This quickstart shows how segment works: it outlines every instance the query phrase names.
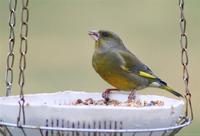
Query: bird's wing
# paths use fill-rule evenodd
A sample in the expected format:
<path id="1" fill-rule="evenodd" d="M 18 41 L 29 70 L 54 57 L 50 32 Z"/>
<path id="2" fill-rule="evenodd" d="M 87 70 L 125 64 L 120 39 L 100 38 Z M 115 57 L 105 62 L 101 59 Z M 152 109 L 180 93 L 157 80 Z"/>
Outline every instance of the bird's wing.
<path id="1" fill-rule="evenodd" d="M 149 79 L 150 83 L 159 83 L 157 84 L 151 84 L 152 86 L 161 88 L 166 90 L 179 97 L 184 97 L 181 94 L 175 91 L 171 88 L 167 86 L 167 83 L 163 81 L 159 78 L 152 72 L 150 68 L 149 68 L 137 59 L 137 57 L 132 54 L 132 53 L 127 50 L 121 50 L 117 52 L 117 55 L 121 63 L 120 62 L 120 67 L 123 71 L 127 72 L 132 73 L 139 76 L 144 78 Z"/>
<path id="2" fill-rule="evenodd" d="M 152 72 L 150 68 L 145 65 L 138 59 L 137 58 L 136 56 L 131 53 L 132 52 L 126 51 L 121 50 L 117 52 L 118 55 L 121 61 L 121 63 L 120 67 L 125 71 L 131 73 L 133 73 L 139 76 L 146 78 L 153 79 L 157 79 L 158 77 Z"/>

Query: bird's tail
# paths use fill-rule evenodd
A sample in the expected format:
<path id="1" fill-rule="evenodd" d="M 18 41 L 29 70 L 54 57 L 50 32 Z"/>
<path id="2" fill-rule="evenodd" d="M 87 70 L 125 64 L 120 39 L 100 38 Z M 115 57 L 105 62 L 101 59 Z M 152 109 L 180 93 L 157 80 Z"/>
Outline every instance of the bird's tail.
<path id="1" fill-rule="evenodd" d="M 176 91 L 175 91 L 171 88 L 167 86 L 163 85 L 163 87 L 161 84 L 161 87 L 159 87 L 173 94 L 178 97 L 182 97 L 183 99 L 183 95 L 179 93 Z"/>
<path id="2" fill-rule="evenodd" d="M 167 85 L 168 84 L 163 81 L 160 79 L 158 77 L 154 83 L 156 82 L 158 84 L 154 84 L 154 87 L 157 87 L 165 90 L 173 94 L 178 97 L 182 97 L 183 99 L 183 95 L 179 93 Z M 152 83 L 152 85 L 153 85 L 153 84 Z"/>

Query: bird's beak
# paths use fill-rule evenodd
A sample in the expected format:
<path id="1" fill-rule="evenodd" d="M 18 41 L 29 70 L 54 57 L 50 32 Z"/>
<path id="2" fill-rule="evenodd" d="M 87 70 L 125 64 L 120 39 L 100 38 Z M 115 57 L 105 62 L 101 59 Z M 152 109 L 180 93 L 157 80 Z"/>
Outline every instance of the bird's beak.
<path id="1" fill-rule="evenodd" d="M 96 41 L 98 41 L 100 36 L 97 30 L 92 30 L 87 33 Z"/>

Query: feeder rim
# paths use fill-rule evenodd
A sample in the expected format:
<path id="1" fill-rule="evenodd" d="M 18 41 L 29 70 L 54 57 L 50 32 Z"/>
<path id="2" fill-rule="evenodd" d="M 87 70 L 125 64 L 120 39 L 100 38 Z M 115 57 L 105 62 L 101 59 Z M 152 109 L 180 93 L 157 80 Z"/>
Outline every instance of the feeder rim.
<path id="1" fill-rule="evenodd" d="M 139 95 L 143 100 L 143 98 L 150 97 L 155 97 L 161 99 L 169 100 L 173 100 L 174 102 L 174 104 L 167 104 L 163 106 L 154 106 L 136 107 L 132 107 L 114 106 L 105 106 L 87 105 L 72 105 L 68 104 L 64 105 L 54 104 L 49 104 L 45 102 L 41 104 L 42 103 L 37 103 L 26 101 L 24 107 L 30 107 L 28 106 L 35 107 L 41 106 L 57 108 L 74 109 L 91 109 L 91 108 L 99 110 L 101 109 L 114 110 L 112 109 L 119 110 L 149 110 L 168 109 L 173 107 L 177 107 L 186 103 L 181 99 L 177 99 L 160 95 L 145 95 L 141 94 Z M 68 93 L 73 93 L 75 96 L 76 92 L 78 94 L 100 94 L 100 92 L 92 92 L 78 91 L 64 90 L 66 91 L 61 91 L 53 93 L 49 93 L 31 94 L 27 94 L 23 96 L 26 97 L 31 97 L 44 96 L 62 95 L 68 95 Z M 15 106 L 19 104 L 17 102 L 3 101 L 9 98 L 12 99 L 18 99 L 18 95 L 13 95 L 15 96 L 1 97 L 0 98 L 0 105 L 4 105 Z M 120 91 L 120 93 L 124 95 L 128 94 L 128 93 L 124 91 Z M 112 93 L 115 94 L 119 94 L 116 92 Z"/>
<path id="2" fill-rule="evenodd" d="M 185 118 L 185 120 L 182 124 L 174 126 L 168 127 L 159 128 L 147 129 L 96 129 L 80 128 L 69 128 L 53 127 L 42 126 L 26 125 L 18 125 L 14 123 L 11 123 L 0 121 L 0 126 L 9 127 L 14 127 L 24 129 L 32 129 L 47 130 L 60 131 L 77 132 L 105 132 L 110 133 L 114 132 L 119 133 L 133 133 L 140 132 L 138 133 L 147 132 L 151 132 L 168 131 L 178 129 L 180 129 L 189 125 L 193 122 L 192 121 L 190 118 Z"/>

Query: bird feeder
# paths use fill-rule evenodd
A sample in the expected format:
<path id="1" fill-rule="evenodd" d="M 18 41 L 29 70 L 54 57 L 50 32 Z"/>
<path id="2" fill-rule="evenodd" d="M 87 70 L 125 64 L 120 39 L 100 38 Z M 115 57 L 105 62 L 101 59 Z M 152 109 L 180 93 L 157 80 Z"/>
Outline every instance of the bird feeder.
<path id="1" fill-rule="evenodd" d="M 184 0 L 179 0 L 179 5 L 181 13 L 180 23 L 181 33 L 181 50 L 183 70 L 184 70 L 183 77 L 185 85 L 185 100 L 179 100 L 157 95 L 139 95 L 140 105 L 136 106 L 112 105 L 93 104 L 97 101 L 101 99 L 101 93 L 97 92 L 68 91 L 52 93 L 34 94 L 24 95 L 23 89 L 24 87 L 24 81 L 26 65 L 27 44 L 28 30 L 28 19 L 29 17 L 28 0 L 22 0 L 22 4 L 20 44 L 20 64 L 19 69 L 20 71 L 18 83 L 20 87 L 20 92 L 19 96 L 11 96 L 13 77 L 13 69 L 14 55 L 13 51 L 15 40 L 14 30 L 16 22 L 15 12 L 16 10 L 17 0 L 10 0 L 9 3 L 10 14 L 9 25 L 10 29 L 9 42 L 9 52 L 7 58 L 6 83 L 7 88 L 6 91 L 6 96 L 0 98 L 0 134 L 4 136 L 76 136 L 82 135 L 91 136 L 89 135 L 100 136 L 104 135 L 115 136 L 163 136 L 174 135 L 180 131 L 184 127 L 188 126 L 193 121 L 193 115 L 191 101 L 191 95 L 188 87 L 189 75 L 187 68 L 188 63 L 187 50 L 187 37 L 185 33 L 186 29 L 186 21 L 183 10 L 184 8 Z M 110 97 L 114 100 L 117 100 L 121 102 L 126 100 L 128 94 L 124 92 L 112 93 Z M 164 105 L 151 105 L 151 103 L 156 101 L 161 101 Z M 89 98 L 92 102 L 84 104 L 79 99 L 85 100 Z M 185 106 L 185 114 L 181 115 L 184 108 Z M 79 100 L 78 104 L 73 100 Z"/>

